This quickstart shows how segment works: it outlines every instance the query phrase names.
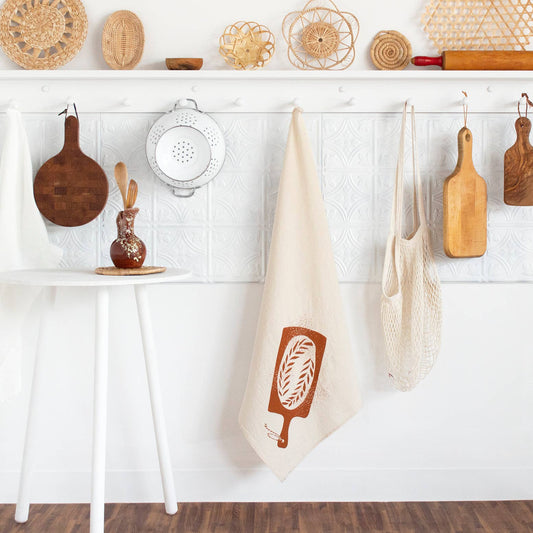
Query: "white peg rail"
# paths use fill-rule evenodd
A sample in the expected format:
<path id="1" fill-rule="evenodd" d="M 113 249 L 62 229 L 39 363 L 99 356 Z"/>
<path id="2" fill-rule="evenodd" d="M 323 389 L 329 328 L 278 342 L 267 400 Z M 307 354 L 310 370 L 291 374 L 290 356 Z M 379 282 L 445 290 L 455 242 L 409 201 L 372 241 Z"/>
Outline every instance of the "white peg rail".
<path id="1" fill-rule="evenodd" d="M 296 70 L 272 71 L 267 69 L 258 71 L 203 70 L 197 71 L 136 70 L 132 71 L 67 70 L 41 71 L 0 70 L 0 110 L 16 104 L 22 112 L 57 112 L 74 100 L 81 112 L 161 112 L 171 109 L 176 101 L 183 98 L 195 98 L 202 110 L 214 112 L 289 112 L 296 104 L 308 112 L 396 112 L 409 97 L 421 112 L 462 112 L 462 91 L 467 91 L 469 98 L 469 112 L 516 112 L 516 103 L 522 92 L 533 92 L 533 71 L 451 71 L 412 69 L 401 71 L 300 71 Z"/>

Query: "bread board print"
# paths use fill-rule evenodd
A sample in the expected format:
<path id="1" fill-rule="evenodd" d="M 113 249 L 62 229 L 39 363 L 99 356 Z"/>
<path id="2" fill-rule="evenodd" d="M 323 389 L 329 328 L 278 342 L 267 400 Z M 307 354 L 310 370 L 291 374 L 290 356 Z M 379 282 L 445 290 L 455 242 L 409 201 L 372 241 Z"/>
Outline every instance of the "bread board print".
<path id="1" fill-rule="evenodd" d="M 458 134 L 458 161 L 455 170 L 445 181 L 443 191 L 443 209 L 444 251 L 450 257 L 479 257 L 485 254 L 487 243 L 487 188 L 485 180 L 476 172 L 472 158 L 473 135 L 467 127 L 463 127 Z"/>
<path id="2" fill-rule="evenodd" d="M 268 435 L 275 439 L 279 448 L 287 448 L 289 441 L 289 427 L 293 418 L 297 417 L 306 418 L 309 414 L 316 388 L 326 344 L 326 337 L 315 331 L 301 327 L 287 327 L 283 329 L 275 366 L 268 409 L 269 412 L 280 414 L 283 418 L 283 426 L 279 435 L 267 427 Z"/>
<path id="3" fill-rule="evenodd" d="M 533 147 L 530 143 L 529 139 L 531 128 L 531 122 L 527 117 L 521 116 L 516 120 L 515 125 L 517 136 L 515 144 L 505 152 L 504 161 L 504 202 L 509 205 L 518 206 L 533 206 Z"/>
<path id="4" fill-rule="evenodd" d="M 108 195 L 108 181 L 104 171 L 96 162 L 81 151 L 79 144 L 79 122 L 77 116 L 66 116 L 65 121 L 65 139 L 63 148 L 58 154 L 44 163 L 37 173 L 34 183 L 34 195 L 37 206 L 44 217 L 58 225 L 68 227 L 80 226 L 88 223 L 98 216 L 105 206 Z"/>

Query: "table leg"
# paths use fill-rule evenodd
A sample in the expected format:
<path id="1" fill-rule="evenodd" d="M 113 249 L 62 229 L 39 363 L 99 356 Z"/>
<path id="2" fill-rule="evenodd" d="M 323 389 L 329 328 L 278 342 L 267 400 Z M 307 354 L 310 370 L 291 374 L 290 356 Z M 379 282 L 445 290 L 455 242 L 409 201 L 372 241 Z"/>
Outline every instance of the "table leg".
<path id="1" fill-rule="evenodd" d="M 165 509 L 168 514 L 175 514 L 178 510 L 171 464 L 161 396 L 152 326 L 150 316 L 146 289 L 146 285 L 135 285 L 135 293 L 145 359 L 146 370 L 149 389 L 154 428 L 161 475 L 165 502 Z"/>
<path id="2" fill-rule="evenodd" d="M 17 503 L 15 514 L 15 521 L 21 523 L 28 521 L 30 503 L 29 494 L 29 484 L 31 475 L 35 444 L 35 440 L 34 436 L 35 430 L 36 415 L 38 400 L 41 396 L 42 378 L 41 364 L 42 358 L 42 354 L 47 344 L 47 336 L 50 330 L 50 326 L 52 309 L 55 298 L 55 287 L 48 287 L 44 289 L 43 298 L 43 304 L 40 321 L 34 365 L 26 429 Z"/>
<path id="3" fill-rule="evenodd" d="M 106 426 L 107 422 L 107 389 L 108 367 L 109 307 L 109 288 L 101 287 L 97 290 L 96 313 L 96 331 L 94 385 L 93 441 L 92 478 L 92 486 L 90 516 L 90 533 L 104 533 L 104 521 L 105 501 L 104 497 L 105 485 Z"/>

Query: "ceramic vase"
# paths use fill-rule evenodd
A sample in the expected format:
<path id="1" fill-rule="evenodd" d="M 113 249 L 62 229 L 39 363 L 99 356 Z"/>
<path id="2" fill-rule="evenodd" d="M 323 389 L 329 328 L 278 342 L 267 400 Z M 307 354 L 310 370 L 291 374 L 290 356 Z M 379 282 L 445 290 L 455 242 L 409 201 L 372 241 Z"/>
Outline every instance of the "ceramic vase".
<path id="1" fill-rule="evenodd" d="M 143 265 L 146 255 L 146 247 L 142 240 L 137 237 L 134 232 L 134 224 L 135 218 L 139 211 L 139 208 L 128 208 L 118 213 L 117 220 L 117 239 L 111 244 L 110 253 L 112 261 L 115 267 L 125 269 L 138 268 Z"/>

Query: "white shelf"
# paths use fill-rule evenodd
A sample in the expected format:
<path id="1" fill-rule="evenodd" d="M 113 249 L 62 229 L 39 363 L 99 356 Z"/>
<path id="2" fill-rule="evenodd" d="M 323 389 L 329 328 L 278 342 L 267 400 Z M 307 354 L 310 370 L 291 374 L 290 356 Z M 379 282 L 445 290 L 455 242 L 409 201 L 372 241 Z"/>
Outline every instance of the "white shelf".
<path id="1" fill-rule="evenodd" d="M 365 71 L 359 70 L 337 71 L 261 70 L 253 71 L 213 70 L 187 71 L 145 70 L 122 71 L 104 70 L 67 70 L 44 71 L 6 70 L 0 71 L 0 108 L 6 108 L 12 99 L 17 99 L 23 112 L 57 112 L 70 97 L 74 98 L 80 110 L 86 112 L 162 112 L 170 109 L 179 98 L 195 98 L 202 109 L 213 112 L 289 112 L 296 102 L 309 112 L 386 112 L 399 111 L 403 101 L 410 97 L 420 112 L 461 112 L 461 91 L 466 90 L 470 98 L 470 112 L 512 112 L 521 93 L 525 91 L 533 93 L 533 71 L 447 71 L 420 68 L 401 71 Z"/>
<path id="2" fill-rule="evenodd" d="M 454 80 L 501 80 L 514 79 L 533 80 L 533 71 L 474 71 L 444 70 L 433 68 L 425 68 L 419 67 L 400 71 L 356 70 L 332 71 L 272 70 L 265 69 L 252 71 L 222 70 L 175 71 L 163 70 L 70 70 L 66 69 L 50 70 L 0 70 L 0 80 L 29 80 L 33 79 L 44 80 L 90 80 L 94 79 L 125 80 L 225 80 L 229 81 L 236 80 L 295 80 L 346 81 L 369 80 L 373 81 L 390 80 L 426 80 L 431 81 Z"/>

